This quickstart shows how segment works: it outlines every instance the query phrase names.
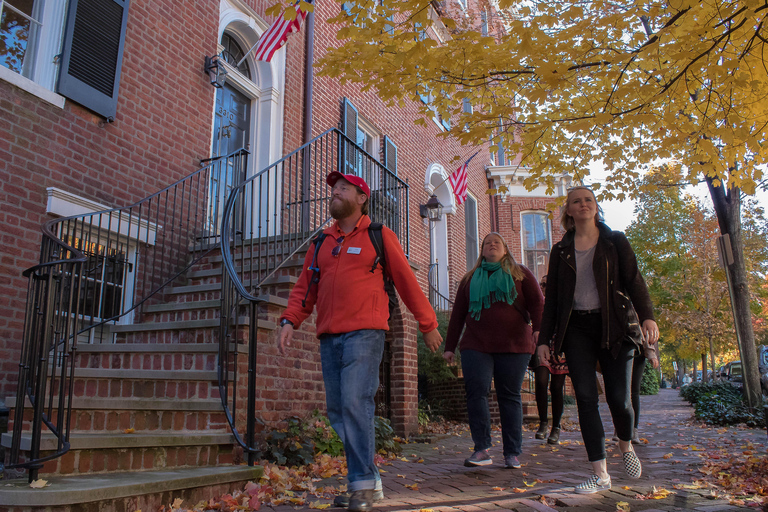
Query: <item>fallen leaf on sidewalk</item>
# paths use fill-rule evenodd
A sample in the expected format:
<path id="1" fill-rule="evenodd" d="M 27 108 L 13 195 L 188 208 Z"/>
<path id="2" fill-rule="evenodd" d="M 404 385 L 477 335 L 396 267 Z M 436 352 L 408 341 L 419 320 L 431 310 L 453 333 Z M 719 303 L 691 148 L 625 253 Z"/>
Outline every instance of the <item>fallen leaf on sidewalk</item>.
<path id="1" fill-rule="evenodd" d="M 507 488 L 501 487 L 493 487 L 492 490 L 497 491 L 503 491 Z"/>
<path id="2" fill-rule="evenodd" d="M 675 455 L 672 453 L 668 453 L 662 456 L 664 457 L 661 458 L 668 459 L 669 459 L 673 457 Z"/>
<path id="3" fill-rule="evenodd" d="M 401 478 L 405 479 L 406 477 L 406 475 L 398 474 L 397 473 L 397 477 L 400 478 Z"/>
<path id="4" fill-rule="evenodd" d="M 622 489 L 626 490 L 630 490 L 632 488 L 629 486 L 623 486 Z"/>
<path id="5" fill-rule="evenodd" d="M 630 508 L 629 503 L 621 501 L 616 503 L 616 509 L 617 511 L 626 512 L 630 512 Z"/>
<path id="6" fill-rule="evenodd" d="M 513 491 L 515 493 L 523 493 L 528 492 L 524 489 L 518 488 L 514 488 Z"/>
<path id="7" fill-rule="evenodd" d="M 535 485 L 535 483 L 530 483 L 532 484 L 526 483 L 528 482 L 524 480 L 523 483 L 526 487 L 534 487 Z"/>
<path id="8" fill-rule="evenodd" d="M 672 491 L 669 491 L 663 488 L 657 488 L 654 486 L 650 492 L 644 495 L 637 495 L 635 499 L 643 500 L 652 499 L 656 499 L 656 500 L 665 498 L 671 494 L 676 494 Z"/>
<path id="9" fill-rule="evenodd" d="M 41 479 L 37 479 L 30 483 L 29 486 L 31 488 L 39 489 L 50 485 L 47 480 Z"/>
<path id="10" fill-rule="evenodd" d="M 309 504 L 309 508 L 312 509 L 316 509 L 323 510 L 331 507 L 331 503 L 322 503 L 319 501 L 314 501 Z"/>
<path id="11" fill-rule="evenodd" d="M 126 434 L 131 434 L 135 432 L 135 429 L 133 428 L 128 428 L 123 430 L 123 432 Z"/>
<path id="12" fill-rule="evenodd" d="M 418 490 L 418 484 L 405 484 L 405 487 L 414 490 Z"/>

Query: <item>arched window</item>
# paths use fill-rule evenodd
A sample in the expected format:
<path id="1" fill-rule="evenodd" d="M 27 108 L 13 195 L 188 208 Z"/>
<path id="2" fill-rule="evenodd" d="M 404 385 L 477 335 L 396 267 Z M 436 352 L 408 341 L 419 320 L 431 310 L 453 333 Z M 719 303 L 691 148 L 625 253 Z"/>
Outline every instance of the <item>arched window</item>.
<path id="1" fill-rule="evenodd" d="M 230 35 L 225 33 L 222 37 L 221 44 L 223 47 L 222 56 L 226 62 L 233 66 L 237 66 L 237 63 L 244 57 L 244 52 L 240 46 Z M 251 77 L 250 71 L 247 60 L 244 60 L 237 69 L 242 75 L 250 79 Z"/>

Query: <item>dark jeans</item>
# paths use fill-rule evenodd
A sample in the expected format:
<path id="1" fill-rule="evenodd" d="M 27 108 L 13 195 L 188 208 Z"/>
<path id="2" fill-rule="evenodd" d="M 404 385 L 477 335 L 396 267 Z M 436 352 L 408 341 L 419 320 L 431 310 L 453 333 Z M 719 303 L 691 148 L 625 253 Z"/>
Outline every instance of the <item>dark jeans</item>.
<path id="1" fill-rule="evenodd" d="M 640 390 L 647 359 L 644 355 L 640 354 L 634 358 L 633 365 L 631 387 L 631 398 L 634 415 L 634 429 L 637 430 L 639 425 L 640 399 Z"/>
<path id="2" fill-rule="evenodd" d="M 566 374 L 551 374 L 548 368 L 544 366 L 539 366 L 534 370 L 535 380 L 535 395 L 540 424 L 546 424 L 548 421 L 548 385 L 551 396 L 553 428 L 560 428 L 560 424 L 564 408 L 564 387 Z M 551 376 L 551 385 L 550 382 L 550 374 Z"/>
<path id="3" fill-rule="evenodd" d="M 605 434 L 598 407 L 598 392 L 596 376 L 596 363 L 600 363 L 605 383 L 605 392 L 617 436 L 624 441 L 630 441 L 634 422 L 634 413 L 631 405 L 630 384 L 633 360 L 636 352 L 635 345 L 629 342 L 623 343 L 616 360 L 607 349 L 600 348 L 602 333 L 601 313 L 584 315 L 573 313 L 570 318 L 563 345 L 571 379 L 576 397 L 581 432 L 590 462 L 606 459 L 605 442 Z"/>
<path id="4" fill-rule="evenodd" d="M 522 453 L 522 425 L 523 417 L 521 396 L 520 392 L 530 358 L 530 354 L 505 353 L 485 353 L 472 350 L 465 350 L 460 352 L 466 392 L 468 417 L 475 452 L 491 448 L 491 423 L 488 402 L 488 396 L 493 378 L 500 411 L 504 456 L 510 455 L 517 456 Z"/>

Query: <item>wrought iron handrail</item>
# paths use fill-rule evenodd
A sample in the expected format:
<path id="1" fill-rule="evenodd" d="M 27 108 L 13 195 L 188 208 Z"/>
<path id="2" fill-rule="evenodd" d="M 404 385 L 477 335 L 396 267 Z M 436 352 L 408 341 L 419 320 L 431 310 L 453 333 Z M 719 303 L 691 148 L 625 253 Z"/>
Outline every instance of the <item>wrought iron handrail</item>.
<path id="1" fill-rule="evenodd" d="M 220 213 L 227 190 L 244 179 L 248 152 L 239 150 L 225 157 L 219 157 L 177 182 L 128 207 L 108 209 L 51 220 L 42 226 L 43 237 L 39 263 L 23 272 L 29 281 L 19 376 L 13 419 L 13 434 L 7 468 L 28 468 L 30 481 L 35 479 L 43 462 L 61 456 L 71 448 L 69 442 L 75 367 L 75 354 L 78 342 L 101 343 L 113 340 L 112 326 L 120 320 L 129 323 L 142 315 L 142 306 L 220 243 Z M 43 457 L 39 456 L 43 424 L 57 439 L 56 450 Z M 29 427 L 29 450 L 21 448 L 25 425 Z M 27 425 L 24 411 L 32 407 L 32 421 Z"/>
<path id="2" fill-rule="evenodd" d="M 313 236 L 329 224 L 331 216 L 329 210 L 330 188 L 326 183 L 326 177 L 331 171 L 360 175 L 369 184 L 371 191 L 369 214 L 372 220 L 387 225 L 398 235 L 404 250 L 408 255 L 408 185 L 338 130 L 333 127 L 240 184 L 228 197 L 222 221 L 222 308 L 220 316 L 219 355 L 219 391 L 226 416 L 236 440 L 248 454 L 249 464 L 253 464 L 257 452 L 254 436 L 256 420 L 255 411 L 258 304 L 263 300 L 259 292 L 279 270 L 304 247 L 308 245 Z M 248 401 L 245 416 L 237 407 L 238 398 L 234 388 L 239 371 L 237 344 L 248 343 Z M 248 340 L 243 339 L 237 318 L 247 312 L 249 317 Z M 238 432 L 245 425 L 245 440 Z"/>
<path id="3" fill-rule="evenodd" d="M 438 289 L 438 278 L 437 274 L 438 268 L 438 263 L 432 263 L 429 268 L 428 276 L 429 288 L 429 296 L 430 302 L 433 308 L 438 311 L 443 311 L 450 312 L 453 307 L 453 301 L 441 294 Z"/>

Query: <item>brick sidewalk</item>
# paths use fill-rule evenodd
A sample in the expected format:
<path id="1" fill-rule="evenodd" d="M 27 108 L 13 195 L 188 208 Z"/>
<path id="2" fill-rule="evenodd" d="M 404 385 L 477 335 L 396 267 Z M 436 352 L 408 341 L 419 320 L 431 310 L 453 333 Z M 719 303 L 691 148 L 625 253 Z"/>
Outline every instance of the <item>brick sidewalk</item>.
<path id="1" fill-rule="evenodd" d="M 374 508 L 380 512 L 417 511 L 421 509 L 449 512 L 580 510 L 585 511 L 616 511 L 618 502 L 627 502 L 630 510 L 695 510 L 711 512 L 754 508 L 730 506 L 727 501 L 711 499 L 707 489 L 674 489 L 673 485 L 690 483 L 700 475 L 697 470 L 706 449 L 733 443 L 734 449 L 749 440 L 765 450 L 766 430 L 735 428 L 708 428 L 690 425 L 693 409 L 680 398 L 676 390 L 662 389 L 658 395 L 641 397 L 640 437 L 648 442 L 635 448 L 643 464 L 643 477 L 634 481 L 624 475 L 617 443 L 608 442 L 608 466 L 612 479 L 612 489 L 598 494 L 578 495 L 571 492 L 574 485 L 584 481 L 592 472 L 578 431 L 562 432 L 561 445 L 553 447 L 534 438 L 534 432 L 524 432 L 522 470 L 508 470 L 503 467 L 500 433 L 494 432 L 493 465 L 482 468 L 465 468 L 462 463 L 471 453 L 472 444 L 469 433 L 444 437 L 431 444 L 406 444 L 401 458 L 381 468 L 386 499 Z M 635 496 L 650 493 L 654 486 L 675 492 L 663 500 L 636 500 Z M 601 410 L 607 436 L 614 433 L 607 407 L 603 402 Z M 270 510 L 285 512 L 296 508 L 280 506 Z M 547 483 L 534 483 L 538 478 Z"/>

